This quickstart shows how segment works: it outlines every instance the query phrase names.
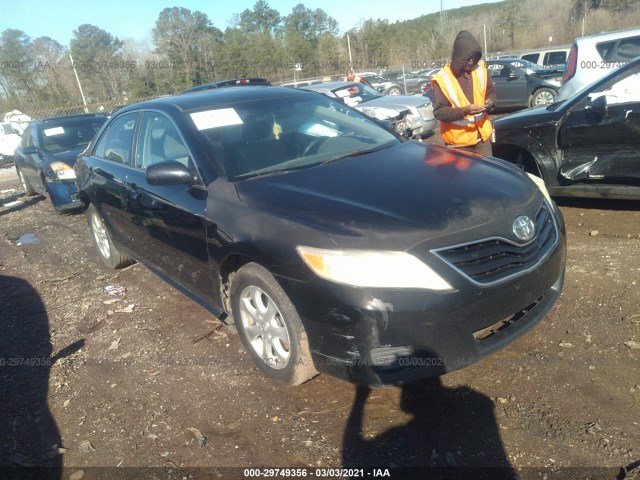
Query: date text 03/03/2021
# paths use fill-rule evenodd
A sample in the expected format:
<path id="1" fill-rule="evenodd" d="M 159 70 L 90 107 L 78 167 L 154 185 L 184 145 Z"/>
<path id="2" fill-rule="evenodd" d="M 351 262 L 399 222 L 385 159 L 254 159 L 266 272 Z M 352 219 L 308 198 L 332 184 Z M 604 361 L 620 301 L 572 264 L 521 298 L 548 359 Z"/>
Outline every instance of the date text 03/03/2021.
<path id="1" fill-rule="evenodd" d="M 248 468 L 243 470 L 243 476 L 248 479 L 253 478 L 350 478 L 391 478 L 390 470 L 385 468 Z"/>

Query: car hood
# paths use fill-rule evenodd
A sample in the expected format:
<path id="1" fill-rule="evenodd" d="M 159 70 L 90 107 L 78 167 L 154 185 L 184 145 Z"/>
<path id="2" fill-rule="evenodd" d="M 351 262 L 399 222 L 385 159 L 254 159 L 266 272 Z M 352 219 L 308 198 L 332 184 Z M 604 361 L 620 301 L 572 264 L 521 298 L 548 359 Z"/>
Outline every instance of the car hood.
<path id="1" fill-rule="evenodd" d="M 406 250 L 428 239 L 429 248 L 497 235 L 500 231 L 512 235 L 512 222 L 519 214 L 534 217 L 542 201 L 542 194 L 524 173 L 503 161 L 410 141 L 385 150 L 343 159 L 333 163 L 303 170 L 246 180 L 235 184 L 240 199 L 248 208 L 273 215 L 276 222 L 292 221 L 325 232 L 333 244 L 343 248 L 377 248 Z"/>
<path id="2" fill-rule="evenodd" d="M 48 163 L 52 163 L 58 161 L 63 162 L 72 167 L 74 166 L 77 158 L 86 148 L 86 146 L 82 146 L 69 150 L 56 153 L 46 153 L 46 159 Z"/>
<path id="3" fill-rule="evenodd" d="M 548 109 L 549 105 L 545 105 L 538 107 L 524 110 L 503 116 L 493 121 L 494 128 L 497 132 L 508 129 L 518 129 L 550 125 L 555 125 L 562 115 L 557 109 L 552 111 Z"/>
<path id="4" fill-rule="evenodd" d="M 357 107 L 366 108 L 387 108 L 394 109 L 398 111 L 401 111 L 411 107 L 417 108 L 418 107 L 430 103 L 430 101 L 424 97 L 420 96 L 402 96 L 385 95 L 360 103 Z"/>

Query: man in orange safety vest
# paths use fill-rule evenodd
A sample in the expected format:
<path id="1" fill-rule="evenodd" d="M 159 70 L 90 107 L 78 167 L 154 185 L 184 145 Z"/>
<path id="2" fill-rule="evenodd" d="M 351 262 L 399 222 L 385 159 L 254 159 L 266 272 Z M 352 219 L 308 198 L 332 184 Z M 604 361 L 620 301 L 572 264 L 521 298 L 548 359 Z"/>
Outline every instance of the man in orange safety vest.
<path id="1" fill-rule="evenodd" d="M 487 113 L 495 106 L 496 98 L 493 83 L 485 64 L 481 61 L 482 53 L 481 47 L 470 32 L 463 30 L 457 36 L 454 43 L 451 61 L 432 80 L 434 116 L 440 121 L 441 134 L 446 146 L 472 151 L 479 154 L 488 156 L 492 155 L 491 141 L 492 125 Z"/>

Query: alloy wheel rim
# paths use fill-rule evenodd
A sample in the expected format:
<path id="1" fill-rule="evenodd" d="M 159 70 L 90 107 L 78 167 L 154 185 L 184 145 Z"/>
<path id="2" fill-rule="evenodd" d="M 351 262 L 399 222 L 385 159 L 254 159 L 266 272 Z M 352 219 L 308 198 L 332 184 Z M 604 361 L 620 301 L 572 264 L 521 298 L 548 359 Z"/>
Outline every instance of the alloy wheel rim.
<path id="1" fill-rule="evenodd" d="M 92 229 L 94 237 L 96 241 L 97 246 L 101 254 L 104 258 L 109 259 L 110 255 L 109 238 L 103 223 L 96 213 L 92 217 Z"/>
<path id="2" fill-rule="evenodd" d="M 19 171 L 19 175 L 22 186 L 25 193 L 28 191 L 26 180 L 24 177 L 23 173 L 20 169 Z"/>
<path id="3" fill-rule="evenodd" d="M 254 286 L 248 286 L 242 290 L 240 297 L 240 320 L 252 349 L 262 360 L 265 366 L 278 370 L 283 369 L 288 365 L 291 353 L 290 348 L 290 337 L 282 315 L 275 303 L 261 288 Z"/>
<path id="4" fill-rule="evenodd" d="M 537 96 L 537 100 L 536 104 L 539 105 L 545 105 L 553 102 L 553 100 L 554 96 L 549 92 L 543 92 Z"/>

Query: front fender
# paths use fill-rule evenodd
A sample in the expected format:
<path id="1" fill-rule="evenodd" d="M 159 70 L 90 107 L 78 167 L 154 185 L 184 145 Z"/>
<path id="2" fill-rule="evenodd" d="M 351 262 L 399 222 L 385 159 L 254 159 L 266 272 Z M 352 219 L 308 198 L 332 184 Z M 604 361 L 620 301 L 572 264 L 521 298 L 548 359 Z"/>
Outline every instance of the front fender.
<path id="1" fill-rule="evenodd" d="M 499 140 L 493 144 L 494 155 L 505 160 L 515 163 L 515 159 L 509 155 L 499 152 L 511 152 L 517 150 L 521 150 L 530 154 L 533 158 L 537 165 L 545 183 L 549 187 L 554 187 L 558 186 L 557 175 L 557 166 L 555 162 L 556 154 L 555 148 L 547 145 L 526 131 L 516 130 L 509 130 L 511 131 L 501 132 Z"/>

